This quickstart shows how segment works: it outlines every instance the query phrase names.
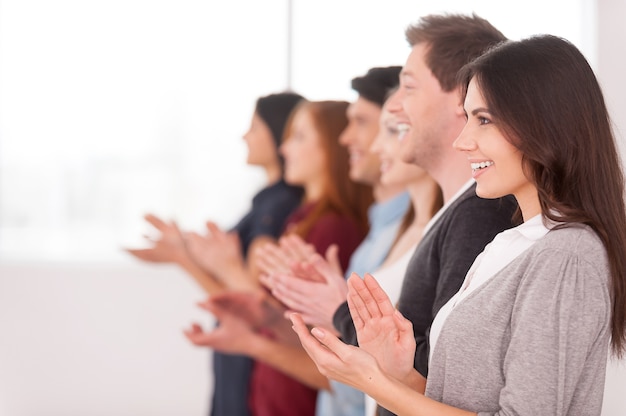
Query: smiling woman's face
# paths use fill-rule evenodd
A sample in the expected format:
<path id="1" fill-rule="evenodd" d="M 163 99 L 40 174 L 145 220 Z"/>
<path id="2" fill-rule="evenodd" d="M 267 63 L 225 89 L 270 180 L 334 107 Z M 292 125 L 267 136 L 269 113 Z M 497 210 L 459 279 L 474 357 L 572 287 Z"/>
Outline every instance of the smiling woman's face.
<path id="1" fill-rule="evenodd" d="M 388 110 L 384 109 L 381 113 L 379 132 L 371 148 L 371 152 L 377 154 L 381 162 L 381 184 L 386 186 L 407 185 L 427 174 L 424 170 L 416 165 L 407 163 L 402 160 L 402 141 L 406 139 L 407 126 L 402 119 L 402 115 L 390 113 Z"/>
<path id="2" fill-rule="evenodd" d="M 249 129 L 243 137 L 248 147 L 247 164 L 266 167 L 270 165 L 279 163 L 277 150 L 270 129 L 260 116 L 255 112 L 252 117 Z"/>
<path id="3" fill-rule="evenodd" d="M 285 160 L 285 180 L 292 184 L 305 186 L 310 183 L 318 181 L 324 177 L 324 171 L 327 164 L 325 155 L 321 145 L 321 140 L 315 126 L 313 119 L 308 110 L 300 108 L 294 116 L 290 134 L 282 145 L 280 150 Z"/>
<path id="4" fill-rule="evenodd" d="M 494 116 L 493 109 L 489 109 L 481 93 L 479 86 L 473 78 L 469 85 L 464 105 L 467 116 L 467 122 L 463 130 L 454 143 L 455 148 L 465 153 L 472 170 L 472 176 L 477 182 L 476 192 L 478 196 L 485 198 L 496 198 L 511 194 L 515 196 L 524 214 L 524 206 L 537 201 L 537 189 L 529 180 L 523 170 L 522 152 L 513 145 L 503 134 L 500 127 L 500 121 Z"/>

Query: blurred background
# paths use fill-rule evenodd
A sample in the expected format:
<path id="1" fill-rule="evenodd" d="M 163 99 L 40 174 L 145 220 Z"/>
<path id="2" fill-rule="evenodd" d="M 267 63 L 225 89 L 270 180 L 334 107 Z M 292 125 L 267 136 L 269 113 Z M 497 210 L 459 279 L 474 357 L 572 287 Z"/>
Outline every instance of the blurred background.
<path id="1" fill-rule="evenodd" d="M 403 30 L 422 15 L 443 12 L 478 13 L 514 40 L 541 32 L 562 36 L 576 44 L 588 58 L 603 86 L 620 142 L 626 129 L 626 0 L 532 0 L 511 3 L 494 0 L 383 1 L 361 0 L 282 0 L 213 2 L 197 0 L 0 0 L 0 416 L 207 414 L 210 386 L 208 352 L 191 347 L 180 332 L 193 320 L 209 323 L 211 318 L 194 306 L 204 295 L 181 271 L 172 267 L 140 264 L 123 253 L 122 247 L 140 247 L 148 229 L 141 217 L 148 211 L 177 221 L 183 228 L 200 229 L 208 218 L 228 228 L 248 209 L 251 197 L 263 184 L 261 172 L 245 165 L 246 147 L 241 137 L 247 128 L 256 97 L 290 88 L 311 99 L 355 99 L 349 80 L 375 66 L 402 65 L 409 51 Z M 607 392 L 605 415 L 626 407 L 617 390 Z M 610 369 L 610 378 L 624 377 L 622 367 Z"/>

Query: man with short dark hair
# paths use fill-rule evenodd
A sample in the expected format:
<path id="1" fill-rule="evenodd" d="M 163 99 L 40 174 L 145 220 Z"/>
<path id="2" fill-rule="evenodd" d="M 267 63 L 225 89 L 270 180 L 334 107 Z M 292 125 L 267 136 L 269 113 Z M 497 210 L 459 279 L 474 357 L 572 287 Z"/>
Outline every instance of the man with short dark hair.
<path id="1" fill-rule="evenodd" d="M 402 382 L 423 391 L 428 370 L 428 337 L 431 323 L 438 310 L 456 293 L 475 258 L 498 233 L 513 226 L 512 218 L 518 206 L 512 197 L 491 200 L 478 198 L 475 193 L 475 186 L 465 156 L 452 148 L 452 144 L 465 125 L 466 117 L 461 104 L 456 74 L 461 67 L 489 47 L 507 39 L 486 20 L 476 16 L 446 15 L 425 16 L 407 29 L 406 34 L 412 49 L 400 76 L 400 89 L 395 102 L 387 104 L 393 112 L 393 106 L 401 106 L 409 119 L 409 131 L 402 145 L 403 160 L 421 166 L 436 180 L 442 189 L 445 205 L 427 225 L 422 238 L 407 268 L 397 309 L 412 322 L 417 346 L 414 364 L 416 371 L 402 375 Z M 335 313 L 334 323 L 345 341 L 356 344 L 356 333 L 345 302 Z M 379 414 L 387 415 L 391 413 L 379 407 Z"/>
<path id="2" fill-rule="evenodd" d="M 349 276 L 352 272 L 361 273 L 377 269 L 386 257 L 396 237 L 402 219 L 410 204 L 410 199 L 404 188 L 384 186 L 380 182 L 380 161 L 377 154 L 371 152 L 370 148 L 379 131 L 381 111 L 389 92 L 398 86 L 401 66 L 371 68 L 365 75 L 354 78 L 351 83 L 352 87 L 358 94 L 358 98 L 350 104 L 347 113 L 349 123 L 340 138 L 340 143 L 347 147 L 350 154 L 350 176 L 353 181 L 372 185 L 375 202 L 368 211 L 370 230 L 368 234 L 352 255 L 345 276 Z M 331 380 L 330 384 L 332 392 L 319 391 L 316 410 L 316 416 L 362 416 L 365 411 L 364 394 L 353 388 Z M 339 306 L 339 302 L 332 307 Z M 310 294 L 315 297 L 315 293 Z"/>

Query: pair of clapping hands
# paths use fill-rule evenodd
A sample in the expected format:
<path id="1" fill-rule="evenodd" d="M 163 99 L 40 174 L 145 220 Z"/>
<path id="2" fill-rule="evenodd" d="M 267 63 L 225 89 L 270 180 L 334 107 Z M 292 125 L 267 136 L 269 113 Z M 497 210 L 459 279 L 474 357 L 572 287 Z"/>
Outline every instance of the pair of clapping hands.
<path id="1" fill-rule="evenodd" d="M 236 286 L 236 282 L 228 281 L 227 277 L 235 274 L 232 270 L 242 268 L 244 263 L 239 240 L 236 234 L 222 231 L 214 222 L 206 222 L 206 231 L 204 235 L 194 232 L 182 232 L 174 221 L 167 222 L 152 214 L 148 214 L 143 218 L 159 232 L 158 236 L 145 236 L 146 240 L 150 242 L 150 247 L 141 249 L 126 249 L 128 253 L 144 261 L 158 263 L 176 263 L 184 267 L 193 262 L 204 271 L 219 280 L 227 286 Z"/>
<path id="2" fill-rule="evenodd" d="M 323 375 L 375 395 L 370 389 L 377 384 L 372 382 L 375 377 L 391 379 L 406 385 L 422 388 L 416 385 L 414 367 L 415 341 L 411 322 L 406 319 L 395 308 L 385 292 L 371 275 L 366 274 L 362 280 L 355 272 L 345 282 L 339 264 L 336 247 L 331 246 L 323 258 L 296 236 L 289 236 L 280 240 L 278 246 L 266 246 L 264 259 L 267 265 L 260 281 L 289 309 L 284 313 L 290 318 L 302 345 Z M 332 318 L 338 306 L 347 301 L 356 330 L 359 347 L 347 345 L 338 338 L 332 323 Z M 315 326 L 310 331 L 308 325 Z"/>
<path id="3" fill-rule="evenodd" d="M 410 386 L 414 371 L 413 366 L 415 347 L 412 324 L 397 311 L 386 294 L 371 275 L 367 274 L 362 279 L 354 273 L 345 283 L 337 257 L 337 249 L 331 246 L 325 258 L 315 253 L 314 249 L 296 236 L 285 236 L 276 245 L 266 245 L 261 256 L 260 267 L 263 271 L 261 281 L 282 304 L 282 309 L 268 300 L 268 296 L 261 294 L 226 293 L 212 298 L 200 305 L 220 319 L 220 327 L 207 334 L 196 324 L 184 334 L 195 344 L 209 346 L 222 351 L 252 355 L 257 341 L 254 330 L 280 321 L 279 314 L 290 318 L 293 329 L 299 338 L 300 342 L 323 375 L 364 391 L 372 396 L 376 395 L 373 380 L 390 379 Z M 360 347 L 343 344 L 332 327 L 332 316 L 337 306 L 347 299 Z M 315 326 L 310 331 L 308 325 Z"/>
<path id="4" fill-rule="evenodd" d="M 277 243 L 268 243 L 257 248 L 254 257 L 261 274 L 260 281 L 268 290 L 248 292 L 240 291 L 228 291 L 212 296 L 204 302 L 199 303 L 200 307 L 212 313 L 221 324 L 211 332 L 207 332 L 196 322 L 184 333 L 194 344 L 213 348 L 228 353 L 250 354 L 255 341 L 254 336 L 260 329 L 268 329 L 289 342 L 289 335 L 298 342 L 287 318 L 291 312 L 299 312 L 309 324 L 322 326 L 332 331 L 332 315 L 338 305 L 345 301 L 347 288 L 338 259 L 336 246 L 329 247 L 325 258 L 317 254 L 313 246 L 306 243 L 297 235 L 287 235 L 280 238 Z"/>
<path id="5" fill-rule="evenodd" d="M 379 376 L 386 374 L 402 381 L 413 368 L 414 341 L 411 324 L 396 311 L 386 295 L 371 276 L 366 275 L 363 281 L 355 274 L 345 283 L 337 257 L 337 248 L 331 245 L 324 258 L 297 236 L 289 235 L 280 239 L 278 244 L 265 244 L 257 258 L 262 273 L 261 281 L 284 306 L 278 305 L 264 292 L 227 291 L 202 302 L 198 305 L 213 314 L 220 322 L 220 326 L 206 333 L 199 324 L 194 324 L 184 334 L 196 345 L 208 346 L 226 352 L 246 354 L 254 344 L 258 329 L 274 325 L 288 315 L 302 344 L 324 375 L 366 391 L 373 374 Z M 127 250 L 133 255 L 145 261 L 182 263 L 192 260 L 209 272 L 221 276 L 230 264 L 243 262 L 236 235 L 223 232 L 214 223 L 207 223 L 207 234 L 183 233 L 174 222 L 167 223 L 153 215 L 147 215 L 145 219 L 160 232 L 159 238 L 149 239 L 153 244 L 151 248 Z M 356 329 L 360 348 L 345 345 L 333 334 L 332 317 L 337 307 L 347 299 Z M 315 326 L 310 332 L 306 324 Z"/>

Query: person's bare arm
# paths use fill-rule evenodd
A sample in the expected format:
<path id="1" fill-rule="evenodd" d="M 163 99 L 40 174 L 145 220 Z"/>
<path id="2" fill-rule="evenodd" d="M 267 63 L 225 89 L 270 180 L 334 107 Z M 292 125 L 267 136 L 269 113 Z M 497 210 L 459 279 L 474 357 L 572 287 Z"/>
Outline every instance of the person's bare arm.
<path id="1" fill-rule="evenodd" d="M 339 263 L 336 246 L 331 246 L 327 251 L 325 259 L 315 252 L 307 261 L 293 265 L 290 272 L 261 276 L 261 283 L 271 290 L 272 294 L 292 311 L 300 313 L 306 323 L 310 325 L 321 326 L 331 331 L 335 331 L 332 320 L 334 313 L 338 306 L 346 300 L 347 288 Z"/>
<path id="2" fill-rule="evenodd" d="M 215 277 L 201 268 L 193 261 L 188 252 L 185 243 L 185 237 L 175 222 L 166 222 L 156 216 L 151 214 L 147 214 L 144 219 L 155 228 L 159 232 L 159 236 L 155 238 L 147 238 L 151 243 L 150 247 L 142 249 L 124 249 L 130 254 L 143 261 L 154 263 L 173 263 L 178 265 L 186 271 L 194 280 L 200 286 L 209 294 L 213 295 L 219 293 L 224 289 L 224 285 L 218 281 Z"/>
<path id="3" fill-rule="evenodd" d="M 391 376 L 380 368 L 376 359 L 361 348 L 345 344 L 332 334 L 316 327 L 310 332 L 299 315 L 295 313 L 292 316 L 292 322 L 305 350 L 317 365 L 321 373 L 330 378 L 352 386 L 364 392 L 375 399 L 382 406 L 400 416 L 428 416 L 432 415 L 453 416 L 477 416 L 475 413 L 443 404 L 427 397 L 422 393 Z"/>
<path id="4" fill-rule="evenodd" d="M 210 300 L 199 305 L 208 310 L 220 321 L 220 326 L 207 333 L 199 324 L 193 324 L 191 328 L 184 332 L 188 339 L 197 346 L 209 347 L 224 353 L 247 355 L 272 367 L 315 389 L 329 389 L 328 379 L 319 372 L 315 364 L 300 345 L 296 342 L 288 343 L 278 341 L 256 332 L 251 323 L 222 308 Z"/>
<path id="5" fill-rule="evenodd" d="M 211 276 L 220 283 L 223 287 L 236 290 L 254 290 L 260 286 L 250 275 L 246 261 L 243 256 L 238 236 L 234 233 L 225 232 L 219 229 L 215 223 L 207 222 L 207 235 L 201 235 L 197 233 L 186 233 L 184 240 L 189 257 L 195 264 L 198 269 Z M 263 239 L 266 237 L 257 237 Z"/>

